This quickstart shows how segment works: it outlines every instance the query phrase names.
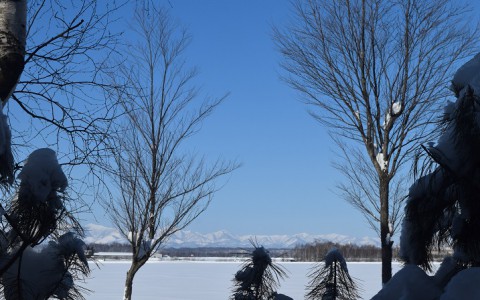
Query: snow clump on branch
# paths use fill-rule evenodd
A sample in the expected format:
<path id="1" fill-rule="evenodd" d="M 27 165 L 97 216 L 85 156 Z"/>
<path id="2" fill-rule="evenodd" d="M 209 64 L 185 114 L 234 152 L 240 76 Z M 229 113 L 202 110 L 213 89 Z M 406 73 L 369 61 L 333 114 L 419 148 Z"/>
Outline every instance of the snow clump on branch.
<path id="1" fill-rule="evenodd" d="M 44 299 L 49 299 L 53 296 L 57 299 L 83 299 L 80 295 L 78 287 L 75 286 L 74 279 L 82 275 L 86 276 L 90 273 L 87 260 L 84 253 L 86 246 L 82 240 L 76 237 L 74 233 L 70 232 L 61 236 L 55 241 L 50 241 L 47 246 L 40 251 L 37 251 L 30 247 L 26 249 L 22 256 L 22 260 L 17 260 L 7 271 L 1 278 L 4 286 L 4 292 L 6 299 Z M 78 256 L 78 260 L 74 259 Z"/>
<path id="2" fill-rule="evenodd" d="M 451 89 L 453 90 L 456 96 L 460 98 L 468 85 L 474 90 L 478 91 L 477 96 L 480 96 L 480 53 L 479 53 L 457 70 L 452 81 Z"/>
<path id="3" fill-rule="evenodd" d="M 32 200 L 43 203 L 47 202 L 52 192 L 63 192 L 68 185 L 68 181 L 59 164 L 54 151 L 48 148 L 44 148 L 33 151 L 29 156 L 23 168 L 18 177 L 21 181 L 19 195 L 26 194 L 31 195 Z"/>

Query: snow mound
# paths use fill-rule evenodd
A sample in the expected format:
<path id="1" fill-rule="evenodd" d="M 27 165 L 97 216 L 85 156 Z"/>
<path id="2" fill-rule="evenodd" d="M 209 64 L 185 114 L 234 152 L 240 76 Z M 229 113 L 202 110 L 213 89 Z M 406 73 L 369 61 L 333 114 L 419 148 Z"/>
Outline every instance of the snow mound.
<path id="1" fill-rule="evenodd" d="M 432 278 L 425 273 L 421 268 L 415 265 L 409 264 L 404 267 L 398 272 L 391 279 L 378 294 L 373 297 L 372 300 L 435 300 L 442 294 L 442 290 L 436 285 Z"/>
<path id="2" fill-rule="evenodd" d="M 444 294 L 440 298 L 440 300 L 463 300 L 480 299 L 480 287 L 478 283 L 480 282 L 480 268 L 476 267 L 474 268 L 469 268 L 460 272 L 455 276 L 452 279 L 446 287 Z"/>

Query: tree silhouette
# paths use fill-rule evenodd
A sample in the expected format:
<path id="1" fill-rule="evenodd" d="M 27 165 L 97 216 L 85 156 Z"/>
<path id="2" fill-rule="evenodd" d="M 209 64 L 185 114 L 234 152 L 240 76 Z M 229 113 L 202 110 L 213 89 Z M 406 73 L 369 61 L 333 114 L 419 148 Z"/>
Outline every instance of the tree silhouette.
<path id="1" fill-rule="evenodd" d="M 276 299 L 277 296 L 276 289 L 279 285 L 279 280 L 285 278 L 287 275 L 283 268 L 273 263 L 268 251 L 263 246 L 259 246 L 252 242 L 254 249 L 250 257 L 236 274 L 234 279 L 235 285 L 231 299 L 234 300 L 267 300 Z"/>
<path id="2" fill-rule="evenodd" d="M 350 277 L 345 259 L 337 248 L 332 248 L 326 255 L 323 264 L 320 264 L 313 269 L 308 276 L 312 279 L 311 280 L 308 286 L 309 291 L 306 295 L 306 299 L 313 300 L 352 300 L 360 299 L 357 290 L 357 286 L 351 277 Z"/>
<path id="3" fill-rule="evenodd" d="M 454 251 L 454 257 L 462 266 L 480 266 L 480 204 L 478 197 L 480 190 L 480 159 L 478 155 L 480 151 L 480 90 L 478 74 L 480 67 L 480 56 L 479 54 L 459 69 L 455 75 L 452 84 L 452 89 L 458 98 L 455 103 L 450 103 L 446 106 L 443 122 L 443 133 L 436 145 L 424 148 L 430 159 L 429 168 L 424 168 L 421 177 L 411 186 L 405 210 L 405 218 L 401 238 L 401 256 L 408 263 L 419 265 L 426 269 L 430 269 L 432 259 L 431 252 L 435 246 L 440 247 L 445 244 L 452 246 Z"/>

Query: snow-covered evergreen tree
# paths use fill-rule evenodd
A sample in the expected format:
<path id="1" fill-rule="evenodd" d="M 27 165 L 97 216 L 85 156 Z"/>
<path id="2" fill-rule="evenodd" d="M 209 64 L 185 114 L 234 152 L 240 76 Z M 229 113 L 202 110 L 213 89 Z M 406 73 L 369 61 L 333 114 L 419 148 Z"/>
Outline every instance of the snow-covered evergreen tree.
<path id="1" fill-rule="evenodd" d="M 81 228 L 65 207 L 67 180 L 58 162 L 54 151 L 48 148 L 35 150 L 30 155 L 18 176 L 20 183 L 16 195 L 7 209 L 2 211 L 3 217 L 0 230 L 0 281 L 5 299 L 47 299 L 51 297 L 59 299 L 83 299 L 79 289 L 74 283 L 75 279 L 88 275 L 89 269 L 84 253 L 85 245 L 78 237 L 81 232 Z M 47 246 L 38 250 L 38 245 L 47 239 L 52 239 Z"/>
<path id="2" fill-rule="evenodd" d="M 313 300 L 353 300 L 359 299 L 358 288 L 356 284 L 349 274 L 346 262 L 344 258 L 338 249 L 332 248 L 326 255 L 323 263 L 317 265 L 309 274 L 311 280 L 307 288 L 309 291 L 306 295 L 306 299 Z"/>
<path id="3" fill-rule="evenodd" d="M 286 277 L 286 273 L 283 268 L 273 263 L 269 253 L 264 247 L 252 243 L 254 247 L 251 257 L 247 260 L 240 270 L 236 274 L 234 279 L 235 285 L 233 291 L 232 300 L 269 300 L 282 299 L 286 299 L 284 295 L 280 295 L 275 292 L 280 280 Z"/>
<path id="4" fill-rule="evenodd" d="M 74 284 L 74 280 L 89 273 L 88 263 L 84 254 L 85 243 L 70 232 L 48 243 L 48 246 L 39 251 L 37 251 L 30 247 L 25 250 L 21 259 L 17 259 L 2 277 L 4 295 L 6 300 L 12 299 L 47 299 L 51 298 L 60 299 L 83 299 L 80 288 Z"/>
<path id="5" fill-rule="evenodd" d="M 459 69 L 455 75 L 452 84 L 452 88 L 458 97 L 457 102 L 446 105 L 444 119 L 444 131 L 437 144 L 425 149 L 436 166 L 434 170 L 418 179 L 410 189 L 406 207 L 401 239 L 401 256 L 408 263 L 412 263 L 429 269 L 431 260 L 431 251 L 433 247 L 447 244 L 452 246 L 454 250 L 454 258 L 461 264 L 468 266 L 480 266 L 480 155 L 480 73 L 480 53 Z"/>

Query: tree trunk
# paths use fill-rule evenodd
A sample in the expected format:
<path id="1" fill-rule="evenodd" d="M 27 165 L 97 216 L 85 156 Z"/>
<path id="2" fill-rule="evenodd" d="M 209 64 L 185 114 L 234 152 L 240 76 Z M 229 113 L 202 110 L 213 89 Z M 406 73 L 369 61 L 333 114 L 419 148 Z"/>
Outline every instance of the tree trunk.
<path id="1" fill-rule="evenodd" d="M 153 240 L 155 236 L 154 235 L 156 231 L 155 228 L 155 220 L 156 220 L 155 216 L 156 202 L 156 198 L 155 191 L 151 191 L 151 195 L 149 203 L 150 203 L 149 216 L 149 222 L 148 220 L 149 228 L 149 232 L 148 232 L 150 241 L 151 240 Z"/>
<path id="2" fill-rule="evenodd" d="M 392 268 L 391 264 L 392 260 L 392 245 L 390 229 L 389 222 L 389 180 L 386 174 L 381 174 L 379 178 L 380 198 L 380 229 L 382 260 L 382 284 L 386 283 L 391 279 L 392 275 Z"/>
<path id="3" fill-rule="evenodd" d="M 336 260 L 333 264 L 334 270 L 334 295 L 333 293 L 334 298 L 333 298 L 334 300 L 337 299 L 337 264 Z"/>
<path id="4" fill-rule="evenodd" d="M 142 264 L 141 264 L 135 260 L 132 260 L 132 263 L 127 273 L 125 283 L 124 298 L 122 299 L 126 300 L 130 300 L 132 299 L 133 285 L 134 276 L 140 268 Z"/>
<path id="5" fill-rule="evenodd" d="M 24 66 L 24 61 L 26 37 L 26 0 L 9 0 L 5 1 L 0 1 L 0 99 L 3 106 L 12 93 L 23 70 Z"/>

